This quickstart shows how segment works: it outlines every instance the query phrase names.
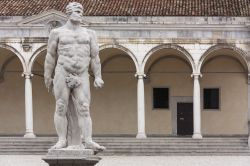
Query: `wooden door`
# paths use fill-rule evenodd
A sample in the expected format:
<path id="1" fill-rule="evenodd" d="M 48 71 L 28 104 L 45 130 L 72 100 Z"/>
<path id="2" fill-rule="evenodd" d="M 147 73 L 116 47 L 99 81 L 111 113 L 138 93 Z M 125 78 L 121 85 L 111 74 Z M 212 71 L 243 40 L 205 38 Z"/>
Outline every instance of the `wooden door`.
<path id="1" fill-rule="evenodd" d="M 193 133 L 193 103 L 177 103 L 177 135 L 192 135 Z"/>

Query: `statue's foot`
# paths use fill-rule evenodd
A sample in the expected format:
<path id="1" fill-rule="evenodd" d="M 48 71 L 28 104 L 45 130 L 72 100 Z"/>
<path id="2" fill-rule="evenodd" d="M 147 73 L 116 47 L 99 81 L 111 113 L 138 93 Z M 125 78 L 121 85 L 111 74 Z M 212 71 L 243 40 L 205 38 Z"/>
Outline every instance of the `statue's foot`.
<path id="1" fill-rule="evenodd" d="M 55 145 L 50 148 L 53 149 L 59 149 L 63 148 L 67 146 L 67 141 L 65 140 L 58 140 L 58 141 Z"/>
<path id="2" fill-rule="evenodd" d="M 97 143 L 93 141 L 89 141 L 91 142 L 86 142 L 85 144 L 85 148 L 88 149 L 92 149 L 92 150 L 100 152 L 100 151 L 104 151 L 106 148 L 105 147 L 100 145 Z"/>

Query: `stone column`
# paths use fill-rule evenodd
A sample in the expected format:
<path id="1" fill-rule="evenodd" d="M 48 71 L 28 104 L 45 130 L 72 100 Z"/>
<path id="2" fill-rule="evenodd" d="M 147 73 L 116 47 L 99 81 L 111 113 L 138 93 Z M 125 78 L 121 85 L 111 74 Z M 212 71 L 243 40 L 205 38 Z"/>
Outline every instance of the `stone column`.
<path id="1" fill-rule="evenodd" d="M 250 74 L 248 74 L 248 136 L 249 134 L 248 141 L 248 145 L 250 149 Z"/>
<path id="2" fill-rule="evenodd" d="M 26 131 L 24 137 L 27 138 L 32 138 L 36 137 L 33 132 L 33 109 L 32 92 L 32 86 L 31 77 L 34 75 L 30 73 L 23 73 L 23 77 L 25 78 L 25 117 Z"/>
<path id="3" fill-rule="evenodd" d="M 198 74 L 193 74 L 194 81 L 193 94 L 193 134 L 192 138 L 195 139 L 202 139 L 201 130 L 201 115 L 200 98 L 200 86 L 199 77 L 202 75 Z"/>
<path id="4" fill-rule="evenodd" d="M 135 75 L 138 79 L 137 90 L 137 111 L 138 127 L 138 132 L 136 138 L 146 138 L 145 129 L 145 105 L 144 88 L 144 80 L 145 74 L 137 74 Z"/>

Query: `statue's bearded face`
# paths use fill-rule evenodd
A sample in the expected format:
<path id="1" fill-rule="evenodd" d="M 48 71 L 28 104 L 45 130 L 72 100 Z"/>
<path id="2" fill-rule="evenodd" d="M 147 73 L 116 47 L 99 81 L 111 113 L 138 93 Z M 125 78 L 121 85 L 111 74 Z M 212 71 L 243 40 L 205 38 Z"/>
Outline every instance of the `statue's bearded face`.
<path id="1" fill-rule="evenodd" d="M 83 12 L 81 8 L 73 8 L 71 14 L 69 15 L 69 19 L 74 22 L 81 22 L 83 14 Z"/>
<path id="2" fill-rule="evenodd" d="M 83 7 L 80 3 L 76 2 L 70 2 L 66 7 L 66 13 L 71 21 L 79 23 L 80 22 L 81 22 L 83 14 Z"/>

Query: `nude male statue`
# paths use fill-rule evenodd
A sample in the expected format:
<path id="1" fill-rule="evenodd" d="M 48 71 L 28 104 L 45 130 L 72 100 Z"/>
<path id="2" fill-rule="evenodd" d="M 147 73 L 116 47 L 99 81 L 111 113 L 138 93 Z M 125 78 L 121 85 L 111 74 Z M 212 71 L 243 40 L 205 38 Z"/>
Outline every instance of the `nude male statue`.
<path id="1" fill-rule="evenodd" d="M 56 108 L 54 118 L 55 127 L 59 138 L 57 143 L 51 149 L 59 149 L 67 147 L 67 131 L 68 121 L 66 115 L 68 109 L 69 99 L 72 95 L 75 101 L 75 106 L 77 111 L 78 126 L 85 137 L 85 148 L 90 148 L 96 150 L 104 150 L 106 147 L 101 146 L 92 140 L 92 123 L 89 111 L 90 101 L 90 90 L 88 69 L 90 64 L 95 77 L 94 84 L 95 88 L 101 88 L 104 83 L 101 74 L 101 66 L 99 56 L 99 50 L 95 33 L 94 31 L 81 27 L 80 24 L 82 19 L 83 7 L 80 3 L 72 2 L 67 5 L 66 9 L 66 13 L 68 17 L 68 20 L 64 26 L 52 30 L 49 37 L 48 44 L 47 53 L 45 61 L 45 72 L 44 74 L 45 84 L 49 91 L 53 89 L 54 94 L 56 101 Z M 53 77 L 54 72 L 54 79 Z"/>

